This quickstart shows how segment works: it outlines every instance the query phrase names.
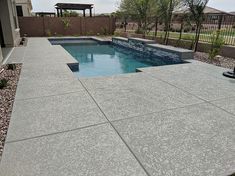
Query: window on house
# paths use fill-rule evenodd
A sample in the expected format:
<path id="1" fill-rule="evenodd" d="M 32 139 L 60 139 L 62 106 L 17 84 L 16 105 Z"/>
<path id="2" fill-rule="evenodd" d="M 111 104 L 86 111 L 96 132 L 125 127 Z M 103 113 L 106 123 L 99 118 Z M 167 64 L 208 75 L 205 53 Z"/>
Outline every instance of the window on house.
<path id="1" fill-rule="evenodd" d="M 23 16 L 23 11 L 22 6 L 16 6 L 17 14 L 17 16 Z"/>

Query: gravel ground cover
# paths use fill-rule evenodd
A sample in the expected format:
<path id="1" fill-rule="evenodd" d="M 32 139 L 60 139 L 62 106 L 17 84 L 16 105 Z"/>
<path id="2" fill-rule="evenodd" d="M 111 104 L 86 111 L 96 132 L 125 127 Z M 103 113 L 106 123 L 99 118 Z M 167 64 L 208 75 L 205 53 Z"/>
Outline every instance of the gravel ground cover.
<path id="1" fill-rule="evenodd" d="M 9 70 L 7 65 L 0 66 L 0 79 L 6 79 L 7 81 L 7 86 L 2 89 L 0 89 L 0 160 L 2 155 L 4 144 L 6 137 L 9 124 L 12 110 L 15 96 L 17 85 L 18 82 L 21 69 L 21 64 L 15 64 L 15 66 L 14 70 Z"/>
<path id="2" fill-rule="evenodd" d="M 207 53 L 197 52 L 196 52 L 194 56 L 194 59 L 197 60 L 211 64 L 222 67 L 232 69 L 235 67 L 235 59 L 221 56 L 217 57 L 213 59 L 209 59 Z"/>

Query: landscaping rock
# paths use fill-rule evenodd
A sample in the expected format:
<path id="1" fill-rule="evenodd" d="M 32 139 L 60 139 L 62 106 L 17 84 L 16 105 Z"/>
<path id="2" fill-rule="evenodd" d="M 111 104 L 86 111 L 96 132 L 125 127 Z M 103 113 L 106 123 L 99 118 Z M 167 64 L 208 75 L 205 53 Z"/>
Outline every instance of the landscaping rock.
<path id="1" fill-rule="evenodd" d="M 194 59 L 197 60 L 208 63 L 209 64 L 211 64 L 222 67 L 232 69 L 235 67 L 235 59 L 221 56 L 217 56 L 213 59 L 209 59 L 209 55 L 206 53 L 200 52 L 196 52 L 194 55 Z"/>
<path id="2" fill-rule="evenodd" d="M 9 67 L 7 65 L 1 66 L 0 65 L 0 70 L 2 70 L 2 72 L 0 74 L 0 79 L 6 79 L 7 81 L 7 86 L 1 89 L 0 90 L 0 160 L 2 155 L 5 140 L 6 138 L 7 132 L 9 125 L 10 119 L 14 101 L 15 94 L 20 73 L 21 69 L 21 64 L 16 64 L 16 69 L 14 70 L 10 70 L 6 69 Z"/>

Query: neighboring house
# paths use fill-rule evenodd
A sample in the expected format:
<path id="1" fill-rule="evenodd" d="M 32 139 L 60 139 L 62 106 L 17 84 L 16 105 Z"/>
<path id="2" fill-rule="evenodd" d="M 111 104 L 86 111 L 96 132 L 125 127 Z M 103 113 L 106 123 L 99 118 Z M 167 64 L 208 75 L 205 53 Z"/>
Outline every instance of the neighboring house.
<path id="1" fill-rule="evenodd" d="M 230 14 L 235 15 L 235 12 L 230 12 Z"/>
<path id="2" fill-rule="evenodd" d="M 31 0 L 15 0 L 16 2 L 17 15 L 21 17 L 23 16 L 25 17 L 32 16 L 32 12 L 31 14 L 32 9 L 32 5 Z"/>
<path id="3" fill-rule="evenodd" d="M 223 11 L 207 6 L 206 6 L 204 10 L 204 12 L 205 16 L 210 18 L 212 20 L 218 20 L 219 16 L 224 16 L 224 18 L 230 18 L 228 17 L 234 16 L 234 14 Z M 186 7 L 181 7 L 179 8 L 174 10 L 173 13 L 173 23 L 174 21 L 176 22 L 180 22 L 182 18 L 185 14 L 189 13 L 189 9 Z"/>
<path id="4" fill-rule="evenodd" d="M 15 0 L 0 0 L 0 42 L 1 46 L 0 51 L 0 64 L 2 63 L 3 59 L 2 52 L 2 48 L 7 47 L 13 47 L 18 45 L 20 41 L 20 33 L 16 11 L 16 5 Z"/>

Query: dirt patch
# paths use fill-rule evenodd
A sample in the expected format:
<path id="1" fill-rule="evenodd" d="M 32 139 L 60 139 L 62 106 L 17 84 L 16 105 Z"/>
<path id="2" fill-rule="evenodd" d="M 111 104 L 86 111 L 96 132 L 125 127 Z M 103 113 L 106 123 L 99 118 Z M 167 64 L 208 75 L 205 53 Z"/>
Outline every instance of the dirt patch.
<path id="1" fill-rule="evenodd" d="M 19 78 L 22 64 L 15 64 L 15 68 L 12 69 L 14 70 L 8 70 L 8 65 L 6 65 L 0 66 L 0 81 L 1 79 L 5 79 L 7 80 L 7 84 L 5 88 L 0 89 L 0 160 L 3 152 L 4 143 L 6 138 L 7 132 L 9 125 L 10 119 L 14 101 L 17 85 Z"/>

